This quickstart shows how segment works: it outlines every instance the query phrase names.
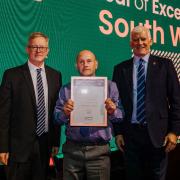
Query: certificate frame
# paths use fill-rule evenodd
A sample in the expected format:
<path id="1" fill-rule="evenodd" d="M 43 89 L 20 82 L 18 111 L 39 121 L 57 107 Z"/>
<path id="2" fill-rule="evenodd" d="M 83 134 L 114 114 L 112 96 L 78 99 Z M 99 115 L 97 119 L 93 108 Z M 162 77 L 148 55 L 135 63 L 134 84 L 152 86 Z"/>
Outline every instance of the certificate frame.
<path id="1" fill-rule="evenodd" d="M 96 77 L 72 76 L 71 79 L 71 98 L 73 102 L 74 100 L 74 108 L 70 115 L 70 126 L 89 126 L 106 127 L 107 125 L 107 111 L 105 107 L 105 101 L 107 98 L 107 77 Z"/>

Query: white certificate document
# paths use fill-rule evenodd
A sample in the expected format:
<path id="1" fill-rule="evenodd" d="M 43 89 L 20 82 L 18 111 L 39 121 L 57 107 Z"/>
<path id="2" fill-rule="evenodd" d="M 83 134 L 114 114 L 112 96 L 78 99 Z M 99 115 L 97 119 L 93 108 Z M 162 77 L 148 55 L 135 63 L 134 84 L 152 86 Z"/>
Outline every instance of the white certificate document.
<path id="1" fill-rule="evenodd" d="M 70 125 L 73 126 L 107 126 L 107 112 L 105 108 L 105 101 L 107 98 L 107 77 L 91 77 L 73 76 L 75 77 L 71 77 L 71 98 L 74 102 L 74 109 L 71 113 L 70 120 Z"/>

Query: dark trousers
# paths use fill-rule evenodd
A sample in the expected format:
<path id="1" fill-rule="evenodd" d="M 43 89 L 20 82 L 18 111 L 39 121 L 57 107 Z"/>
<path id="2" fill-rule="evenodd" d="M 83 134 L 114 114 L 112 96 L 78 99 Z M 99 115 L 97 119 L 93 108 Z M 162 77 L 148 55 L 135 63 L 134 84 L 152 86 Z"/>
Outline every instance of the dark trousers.
<path id="1" fill-rule="evenodd" d="M 42 135 L 42 136 L 37 138 L 33 145 L 32 150 L 28 159 L 24 162 L 19 162 L 13 161 L 10 157 L 9 163 L 6 169 L 7 175 L 7 180 L 46 180 L 47 176 L 47 171 L 49 158 L 48 145 L 48 139 L 47 134 Z"/>
<path id="2" fill-rule="evenodd" d="M 125 136 L 125 159 L 127 180 L 165 180 L 167 165 L 167 155 L 165 151 L 164 147 L 160 148 L 155 148 L 152 144 L 149 136 L 148 133 L 147 127 L 135 125 L 132 125 L 129 130 L 128 135 L 129 136 Z"/>

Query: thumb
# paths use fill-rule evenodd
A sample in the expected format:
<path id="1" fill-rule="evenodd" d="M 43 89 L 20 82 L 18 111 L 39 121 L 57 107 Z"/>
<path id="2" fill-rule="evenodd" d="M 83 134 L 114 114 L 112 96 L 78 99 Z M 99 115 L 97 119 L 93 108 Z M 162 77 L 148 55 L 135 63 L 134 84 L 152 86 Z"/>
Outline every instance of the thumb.
<path id="1" fill-rule="evenodd" d="M 166 135 L 163 146 L 166 146 L 168 139 L 168 137 Z"/>

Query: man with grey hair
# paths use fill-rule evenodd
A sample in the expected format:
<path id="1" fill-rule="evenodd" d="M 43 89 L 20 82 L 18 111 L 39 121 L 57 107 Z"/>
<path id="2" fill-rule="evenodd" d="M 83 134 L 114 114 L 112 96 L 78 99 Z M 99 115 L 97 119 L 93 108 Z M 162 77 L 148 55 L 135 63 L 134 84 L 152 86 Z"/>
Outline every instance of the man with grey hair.
<path id="1" fill-rule="evenodd" d="M 152 42 L 151 36 L 149 30 L 143 26 L 136 26 L 131 33 L 130 44 L 134 54 L 134 57 L 115 66 L 113 74 L 113 81 L 115 81 L 119 90 L 119 93 L 125 113 L 125 117 L 122 126 L 114 125 L 116 137 L 116 142 L 120 150 L 124 152 L 125 158 L 125 162 L 127 173 L 127 180 L 142 180 L 146 179 L 155 180 L 164 180 L 165 178 L 167 166 L 167 153 L 171 151 L 176 147 L 177 137 L 180 133 L 180 86 L 178 80 L 177 74 L 174 68 L 171 60 L 151 55 L 150 53 L 150 49 Z"/>
<path id="2" fill-rule="evenodd" d="M 44 64 L 49 51 L 48 43 L 49 39 L 46 35 L 40 32 L 35 32 L 30 35 L 26 49 L 28 55 L 28 59 L 26 63 L 20 66 L 9 69 L 4 72 L 0 89 L 0 162 L 5 165 L 7 172 L 7 180 L 43 180 L 47 179 L 47 173 L 49 162 L 50 153 L 57 154 L 60 141 L 59 143 L 59 126 L 53 124 L 53 111 L 61 84 L 61 73 Z"/>

